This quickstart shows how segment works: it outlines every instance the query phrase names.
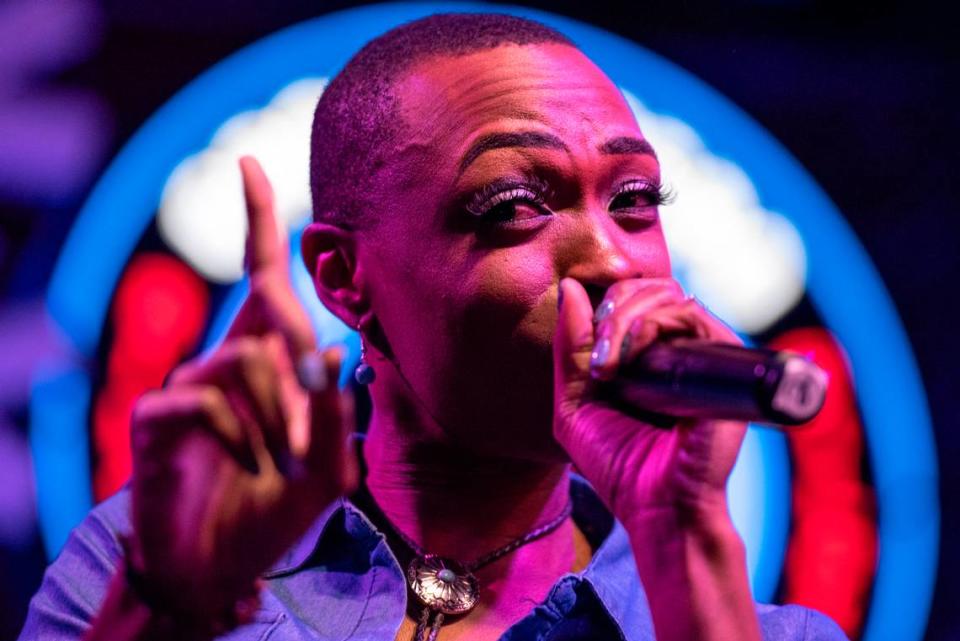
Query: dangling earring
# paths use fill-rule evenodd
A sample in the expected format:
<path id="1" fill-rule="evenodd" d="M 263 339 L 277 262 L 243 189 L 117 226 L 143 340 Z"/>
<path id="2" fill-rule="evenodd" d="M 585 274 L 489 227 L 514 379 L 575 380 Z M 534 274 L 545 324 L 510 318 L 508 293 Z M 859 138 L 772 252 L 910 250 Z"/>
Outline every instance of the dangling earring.
<path id="1" fill-rule="evenodd" d="M 354 373 L 355 380 L 362 385 L 367 385 L 375 381 L 376 375 L 374 368 L 366 362 L 366 350 L 359 323 L 358 322 L 357 330 L 360 340 L 360 362 L 357 366 Z"/>

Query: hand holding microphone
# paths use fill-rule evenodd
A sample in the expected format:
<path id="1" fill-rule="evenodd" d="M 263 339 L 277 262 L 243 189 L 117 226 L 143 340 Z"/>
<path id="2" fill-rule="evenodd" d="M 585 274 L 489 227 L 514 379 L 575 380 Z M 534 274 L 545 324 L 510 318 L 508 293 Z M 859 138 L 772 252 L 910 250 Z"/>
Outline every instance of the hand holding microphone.
<path id="1" fill-rule="evenodd" d="M 726 518 L 726 483 L 745 435 L 746 422 L 713 418 L 681 418 L 668 430 L 655 418 L 662 408 L 649 406 L 642 411 L 611 396 L 623 363 L 631 363 L 653 343 L 686 338 L 742 347 L 740 338 L 694 300 L 687 298 L 677 282 L 669 278 L 622 279 L 609 287 L 595 314 L 585 287 L 575 279 L 565 278 L 559 282 L 560 299 L 554 345 L 554 436 L 621 523 L 650 510 L 668 509 L 692 522 Z"/>
<path id="2" fill-rule="evenodd" d="M 825 374 L 800 356 L 746 348 L 732 330 L 686 294 L 675 280 L 660 278 L 626 279 L 611 285 L 595 312 L 584 286 L 569 277 L 559 283 L 558 318 L 554 344 L 554 435 L 580 471 L 594 486 L 621 521 L 656 505 L 705 520 L 726 513 L 726 484 L 744 437 L 747 419 L 790 424 L 806 420 L 819 409 L 826 382 Z"/>
<path id="3" fill-rule="evenodd" d="M 647 592 L 658 637 L 689 638 L 696 625 L 711 625 L 717 612 L 735 613 L 725 619 L 738 639 L 759 638 L 746 570 L 744 545 L 732 523 L 727 502 L 726 485 L 746 433 L 746 422 L 710 415 L 718 406 L 705 403 L 704 414 L 678 417 L 668 428 L 649 415 L 690 407 L 676 401 L 697 377 L 715 381 L 701 349 L 743 350 L 739 337 L 693 299 L 687 298 L 675 280 L 664 278 L 627 279 L 610 286 L 595 315 L 588 292 L 578 281 L 566 277 L 559 282 L 558 318 L 554 340 L 554 436 L 627 533 L 641 579 Z M 651 372 L 666 372 L 659 388 L 664 397 L 639 399 L 627 395 L 645 380 L 649 393 Z M 690 612 L 694 617 L 675 617 L 677 611 Z"/>
<path id="4" fill-rule="evenodd" d="M 800 355 L 689 337 L 669 338 L 682 330 L 678 327 L 650 342 L 652 326 L 635 320 L 629 330 L 620 337 L 619 361 L 613 378 L 604 388 L 611 400 L 619 401 L 655 417 L 722 419 L 753 421 L 785 426 L 803 423 L 813 418 L 823 405 L 827 387 L 827 375 L 821 368 Z M 591 358 L 597 376 L 607 378 L 610 346 L 609 332 L 598 327 L 597 340 Z M 596 310 L 594 320 L 599 326 L 615 307 L 614 298 L 606 298 Z M 687 296 L 686 303 L 699 307 L 697 300 Z M 699 316 L 681 317 L 687 318 L 699 323 Z M 634 338 L 634 331 L 639 335 L 639 345 Z"/>

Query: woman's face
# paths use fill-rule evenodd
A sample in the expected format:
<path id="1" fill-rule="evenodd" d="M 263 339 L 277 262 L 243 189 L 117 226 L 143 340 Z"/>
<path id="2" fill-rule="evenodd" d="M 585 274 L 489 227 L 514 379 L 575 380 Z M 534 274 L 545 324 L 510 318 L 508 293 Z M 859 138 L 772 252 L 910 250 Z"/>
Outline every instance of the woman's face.
<path id="1" fill-rule="evenodd" d="M 586 285 L 596 306 L 607 286 L 620 279 L 670 276 L 670 263 L 658 216 L 659 165 L 617 87 L 589 60 L 572 46 L 554 45 L 505 46 L 465 56 L 435 59 L 416 67 L 396 85 L 403 119 L 408 132 L 379 175 L 380 226 L 359 245 L 358 256 L 372 305 L 400 370 L 409 383 L 388 391 L 413 396 L 455 442 L 478 452 L 541 460 L 555 460 L 561 453 L 552 438 L 552 339 L 556 320 L 557 286 L 562 277 L 574 277 Z"/>

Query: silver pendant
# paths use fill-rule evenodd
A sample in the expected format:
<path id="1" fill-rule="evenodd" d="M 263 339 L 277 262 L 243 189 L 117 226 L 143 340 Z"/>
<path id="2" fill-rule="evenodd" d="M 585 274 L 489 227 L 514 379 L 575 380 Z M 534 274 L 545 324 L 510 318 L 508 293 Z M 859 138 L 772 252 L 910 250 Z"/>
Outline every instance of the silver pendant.
<path id="1" fill-rule="evenodd" d="M 479 599 L 479 585 L 475 576 L 460 564 L 455 561 L 434 555 L 427 555 L 423 557 L 414 557 L 407 569 L 407 579 L 411 589 L 426 608 L 449 615 L 457 615 L 467 613 L 475 607 Z"/>

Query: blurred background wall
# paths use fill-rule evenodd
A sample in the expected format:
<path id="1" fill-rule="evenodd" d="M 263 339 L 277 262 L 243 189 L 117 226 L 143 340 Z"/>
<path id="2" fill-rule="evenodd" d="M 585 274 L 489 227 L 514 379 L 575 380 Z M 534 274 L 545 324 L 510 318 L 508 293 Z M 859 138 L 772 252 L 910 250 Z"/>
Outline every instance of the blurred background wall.
<path id="1" fill-rule="evenodd" d="M 130 137 L 184 86 L 227 56 L 279 29 L 361 3 L 296 0 L 167 0 L 161 3 L 133 3 L 116 0 L 7 0 L 0 4 L 0 639 L 16 638 L 30 597 L 57 545 L 42 517 L 52 511 L 68 525 L 83 515 L 71 513 L 112 492 L 127 474 L 123 431 L 131 403 L 142 390 L 158 384 L 176 362 L 198 349 L 236 293 L 230 255 L 220 264 L 203 263 L 176 232 L 178 204 L 208 193 L 215 209 L 219 192 L 197 188 L 222 180 L 200 160 L 164 182 L 164 193 L 143 195 L 160 201 L 170 223 L 152 223 L 138 237 L 116 288 L 99 293 L 109 301 L 109 315 L 85 347 L 49 319 L 47 298 L 58 257 L 90 189 Z M 959 638 L 960 558 L 952 534 L 960 519 L 959 473 L 953 460 L 960 450 L 956 400 L 958 237 L 956 162 L 960 122 L 955 96 L 960 62 L 956 22 L 932 3 L 886 2 L 865 4 L 790 0 L 742 0 L 724 3 L 656 0 L 630 3 L 528 2 L 524 4 L 617 33 L 689 71 L 736 104 L 789 151 L 828 195 L 865 248 L 899 312 L 922 377 L 934 430 L 939 489 L 938 503 L 940 516 L 938 570 L 924 638 L 937 641 Z M 793 479 L 783 508 L 789 539 L 766 589 L 775 600 L 805 602 L 828 609 L 856 637 L 869 613 L 876 564 L 886 551 L 877 533 L 885 505 L 873 493 L 879 460 L 872 460 L 857 383 L 871 373 L 849 369 L 842 344 L 834 342 L 818 309 L 800 287 L 775 315 L 759 319 L 727 310 L 755 341 L 807 351 L 829 366 L 850 389 L 831 400 L 830 423 L 785 444 Z M 300 84 L 270 98 L 282 116 L 294 122 L 322 85 Z M 663 148 L 677 129 L 644 94 L 634 106 L 648 135 L 664 136 Z M 230 138 L 250 125 L 250 119 L 216 131 L 223 155 L 235 150 Z M 678 187 L 678 206 L 705 174 L 692 170 Z M 39 478 L 87 479 L 44 494 Z M 789 234 L 771 243 L 790 265 Z M 277 128 L 291 137 L 290 157 L 299 159 L 298 130 Z M 57 429 L 70 421 L 90 427 L 78 437 Z M 73 282 L 74 302 L 99 294 Z M 291 221 L 303 213 L 304 204 L 290 197 Z M 773 285 L 789 291 L 789 268 Z M 825 492 L 843 505 L 824 511 Z M 674 233 L 681 255 L 686 236 Z M 818 559 L 829 572 L 811 572 Z M 892 385 L 890 396 L 908 393 Z"/>

